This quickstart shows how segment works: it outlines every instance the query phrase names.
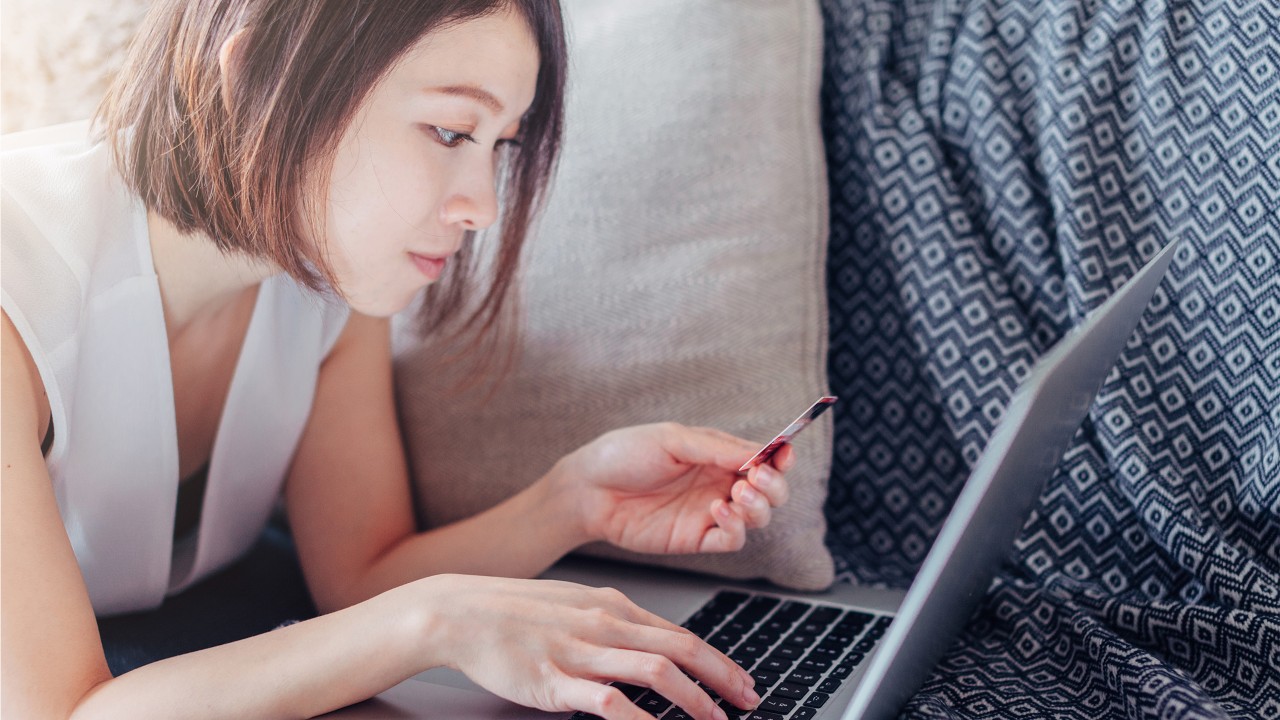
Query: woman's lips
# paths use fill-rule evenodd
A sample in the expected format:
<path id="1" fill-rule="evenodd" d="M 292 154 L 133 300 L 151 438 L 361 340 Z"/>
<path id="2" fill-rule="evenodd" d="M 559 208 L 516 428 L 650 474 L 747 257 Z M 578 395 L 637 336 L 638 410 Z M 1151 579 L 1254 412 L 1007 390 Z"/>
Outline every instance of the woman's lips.
<path id="1" fill-rule="evenodd" d="M 410 252 L 409 254 L 415 265 L 422 274 L 430 280 L 434 281 L 438 280 L 444 269 L 447 259 L 443 257 L 433 257 L 421 255 Z"/>

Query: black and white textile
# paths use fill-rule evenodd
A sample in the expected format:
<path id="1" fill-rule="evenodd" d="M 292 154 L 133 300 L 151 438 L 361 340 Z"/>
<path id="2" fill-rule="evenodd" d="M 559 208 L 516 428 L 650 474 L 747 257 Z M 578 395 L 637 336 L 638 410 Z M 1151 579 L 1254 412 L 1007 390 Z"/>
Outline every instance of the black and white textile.
<path id="1" fill-rule="evenodd" d="M 1280 718 L 1280 8 L 1273 2 L 953 0 L 823 0 L 827 46 L 823 98 L 832 205 L 829 273 L 832 391 L 839 395 L 828 538 L 846 580 L 905 586 L 918 568 L 973 462 L 1030 364 L 1172 237 L 1184 238 L 1170 272 L 974 620 L 903 714 L 909 717 Z"/>

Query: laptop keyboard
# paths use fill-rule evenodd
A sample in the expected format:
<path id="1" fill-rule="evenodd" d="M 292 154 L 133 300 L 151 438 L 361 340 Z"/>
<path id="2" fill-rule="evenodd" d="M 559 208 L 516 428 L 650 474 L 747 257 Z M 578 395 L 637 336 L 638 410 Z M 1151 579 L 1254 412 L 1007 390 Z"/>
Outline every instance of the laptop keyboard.
<path id="1" fill-rule="evenodd" d="M 762 701 L 755 711 L 745 711 L 720 698 L 712 689 L 699 683 L 732 720 L 806 720 L 814 717 L 879 641 L 893 618 L 758 594 L 724 590 L 719 592 L 682 625 L 707 641 L 751 673 Z M 691 717 L 655 691 L 633 685 L 614 683 L 620 690 L 643 710 L 661 720 L 687 720 Z M 597 716 L 578 711 L 569 720 L 598 720 Z"/>

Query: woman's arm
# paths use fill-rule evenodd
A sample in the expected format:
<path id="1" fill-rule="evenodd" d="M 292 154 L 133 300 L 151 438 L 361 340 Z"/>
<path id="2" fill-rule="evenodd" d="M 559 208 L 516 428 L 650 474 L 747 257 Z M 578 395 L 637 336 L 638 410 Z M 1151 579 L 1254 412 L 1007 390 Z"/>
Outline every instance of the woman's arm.
<path id="1" fill-rule="evenodd" d="M 4 578 L 0 590 L 0 665 L 3 669 L 3 715 L 7 717 L 66 717 L 86 690 L 110 678 L 86 589 L 60 517 L 40 447 L 40 430 L 47 425 L 47 403 L 35 366 L 8 314 L 4 314 L 0 337 L 0 397 L 0 468 L 0 573 Z"/>
<path id="2" fill-rule="evenodd" d="M 159 662 L 112 679 L 108 670 L 88 594 L 59 513 L 40 448 L 43 388 L 24 344 L 6 314 L 3 319 L 1 364 L 3 403 L 0 436 L 0 562 L 3 574 L 0 647 L 2 655 L 1 716 L 18 718 L 117 717 L 292 717 L 323 712 L 356 702 L 436 663 L 428 603 L 409 595 L 424 591 L 421 585 L 385 595 L 345 611 L 232 644 Z"/>
<path id="3" fill-rule="evenodd" d="M 571 550 L 591 539 L 570 521 L 570 508 L 556 507 L 564 499 L 543 482 L 472 518 L 424 533 L 416 534 L 409 475 L 395 410 L 388 320 L 353 314 L 321 371 L 314 405 L 287 480 L 286 493 L 289 521 L 312 595 L 322 611 L 343 607 L 414 579 L 444 573 L 518 577 L 534 577 Z"/>
<path id="4" fill-rule="evenodd" d="M 536 576 L 569 551 L 589 541 L 604 540 L 633 551 L 653 553 L 725 552 L 741 549 L 747 529 L 768 525 L 772 509 L 786 502 L 787 486 L 781 471 L 794 461 L 789 446 L 743 478 L 736 471 L 759 445 L 707 428 L 689 428 L 671 423 L 633 427 L 607 433 L 562 460 L 521 493 L 479 515 L 423 533 L 415 533 L 408 471 L 394 409 L 388 321 L 353 315 L 320 374 L 316 399 L 286 484 L 289 515 L 307 580 L 318 606 L 326 610 L 345 606 L 414 579 L 444 573 L 518 577 Z"/>

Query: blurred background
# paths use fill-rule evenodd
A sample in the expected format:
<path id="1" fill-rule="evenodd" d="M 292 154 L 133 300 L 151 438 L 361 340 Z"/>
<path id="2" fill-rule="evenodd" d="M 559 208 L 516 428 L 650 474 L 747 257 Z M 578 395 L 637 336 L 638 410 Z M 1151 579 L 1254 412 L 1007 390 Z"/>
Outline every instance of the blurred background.
<path id="1" fill-rule="evenodd" d="M 122 62 L 124 51 L 152 0 L 0 0 L 0 132 L 7 133 L 89 118 Z"/>

